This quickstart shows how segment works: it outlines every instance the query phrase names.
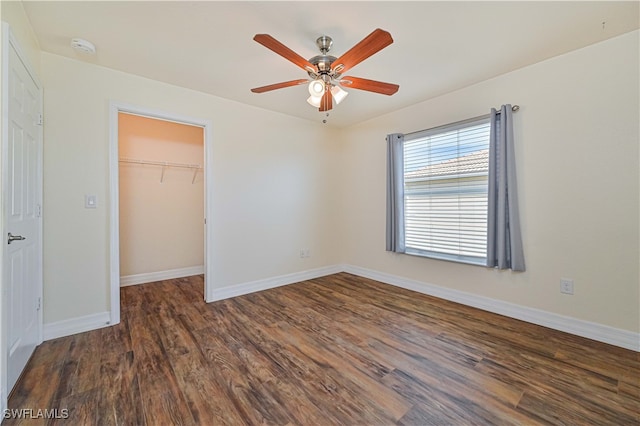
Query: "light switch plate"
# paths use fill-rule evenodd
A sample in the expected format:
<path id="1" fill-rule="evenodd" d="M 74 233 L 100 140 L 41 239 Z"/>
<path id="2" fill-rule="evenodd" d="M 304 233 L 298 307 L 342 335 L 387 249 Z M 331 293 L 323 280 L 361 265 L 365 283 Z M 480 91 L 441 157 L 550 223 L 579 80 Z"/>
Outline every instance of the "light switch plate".
<path id="1" fill-rule="evenodd" d="M 85 208 L 90 209 L 95 209 L 97 206 L 97 199 L 96 195 L 85 195 Z"/>

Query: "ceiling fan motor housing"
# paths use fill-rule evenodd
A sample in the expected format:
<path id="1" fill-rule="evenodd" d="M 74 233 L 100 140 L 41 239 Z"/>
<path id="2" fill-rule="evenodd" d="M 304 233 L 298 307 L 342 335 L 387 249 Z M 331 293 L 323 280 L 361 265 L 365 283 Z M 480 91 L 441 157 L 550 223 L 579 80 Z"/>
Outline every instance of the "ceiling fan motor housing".
<path id="1" fill-rule="evenodd" d="M 330 67 L 337 58 L 327 54 L 331 48 L 332 44 L 332 38 L 328 36 L 324 35 L 316 39 L 316 44 L 322 54 L 309 59 L 309 62 L 315 66 L 318 72 L 316 73 L 309 72 L 310 78 L 316 79 L 322 76 L 325 81 L 328 79 L 324 76 L 328 76 L 331 78 L 336 78 L 340 75 L 334 72 Z"/>
<path id="2" fill-rule="evenodd" d="M 309 62 L 315 66 L 320 73 L 329 73 L 331 70 L 331 65 L 337 58 L 333 56 L 329 55 L 319 55 L 309 59 Z"/>

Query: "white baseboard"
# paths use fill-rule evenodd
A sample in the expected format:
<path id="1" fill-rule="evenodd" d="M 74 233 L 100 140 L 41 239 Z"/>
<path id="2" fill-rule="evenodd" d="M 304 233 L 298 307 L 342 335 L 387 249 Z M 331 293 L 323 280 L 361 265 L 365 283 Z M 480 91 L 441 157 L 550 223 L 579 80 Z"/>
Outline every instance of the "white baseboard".
<path id="1" fill-rule="evenodd" d="M 44 340 L 51 340 L 56 338 L 63 337 L 83 332 L 90 331 L 109 326 L 111 324 L 110 317 L 109 311 L 69 319 L 51 323 L 44 324 Z"/>
<path id="2" fill-rule="evenodd" d="M 249 282 L 218 289 L 213 289 L 211 297 L 207 298 L 207 302 L 212 302 L 265 290 L 281 286 L 338 273 L 343 271 L 343 265 L 333 265 L 325 267 L 278 276 Z"/>
<path id="3" fill-rule="evenodd" d="M 402 277 L 352 265 L 337 264 L 311 270 L 304 271 L 258 280 L 213 290 L 211 296 L 206 298 L 208 303 L 282 286 L 341 272 L 345 272 L 432 296 L 535 324 L 617 346 L 640 352 L 640 334 L 604 325 L 498 300 Z M 44 341 L 101 328 L 110 325 L 110 312 L 103 312 L 44 325 Z M 194 275 L 204 272 L 193 272 L 196 268 L 186 268 L 178 271 L 189 269 L 192 273 L 175 277 Z M 158 278 L 154 274 L 154 281 L 171 278 Z M 131 281 L 128 285 L 138 284 Z M 139 274 L 149 276 L 153 274 Z"/>
<path id="4" fill-rule="evenodd" d="M 196 266 L 176 269 L 146 273 L 124 276 L 120 277 L 120 285 L 121 287 L 153 282 L 164 280 L 186 277 L 196 275 L 204 274 L 204 265 Z"/>
<path id="5" fill-rule="evenodd" d="M 473 307 L 494 313 L 561 331 L 632 350 L 640 352 L 640 334 L 608 326 L 519 305 L 447 288 L 351 265 L 344 265 L 343 271 L 360 276 L 421 293 Z"/>

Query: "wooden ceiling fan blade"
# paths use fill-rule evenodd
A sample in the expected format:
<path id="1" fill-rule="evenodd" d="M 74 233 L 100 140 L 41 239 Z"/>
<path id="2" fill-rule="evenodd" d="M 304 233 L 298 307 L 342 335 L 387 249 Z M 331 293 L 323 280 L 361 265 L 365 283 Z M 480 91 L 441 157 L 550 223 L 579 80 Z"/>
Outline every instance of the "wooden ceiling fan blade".
<path id="1" fill-rule="evenodd" d="M 278 89 L 299 85 L 308 83 L 308 79 L 299 79 L 285 82 L 278 83 L 251 89 L 251 92 L 256 93 L 262 93 Z"/>
<path id="2" fill-rule="evenodd" d="M 307 60 L 268 34 L 256 34 L 253 39 L 257 42 L 305 70 L 314 72 L 318 70 Z"/>
<path id="3" fill-rule="evenodd" d="M 330 90 L 325 90 L 325 92 L 321 100 L 319 111 L 322 112 L 331 110 L 333 106 L 332 104 L 333 102 L 332 94 Z"/>
<path id="4" fill-rule="evenodd" d="M 358 89 L 387 95 L 394 95 L 398 90 L 400 85 L 355 77 L 342 77 L 340 81 L 340 85 L 346 88 Z"/>
<path id="5" fill-rule="evenodd" d="M 389 32 L 380 29 L 376 29 L 361 41 L 333 62 L 332 69 L 339 73 L 343 73 L 394 42 Z"/>

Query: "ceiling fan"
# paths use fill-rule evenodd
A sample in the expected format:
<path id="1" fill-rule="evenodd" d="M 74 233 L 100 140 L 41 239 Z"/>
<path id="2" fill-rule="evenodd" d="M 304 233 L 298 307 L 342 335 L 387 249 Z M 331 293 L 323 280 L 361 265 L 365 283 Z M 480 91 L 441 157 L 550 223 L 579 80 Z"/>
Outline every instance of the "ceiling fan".
<path id="1" fill-rule="evenodd" d="M 333 100 L 338 105 L 348 93 L 339 86 L 388 95 L 392 95 L 398 91 L 400 85 L 341 75 L 347 71 L 394 42 L 389 32 L 380 29 L 376 29 L 366 37 L 341 56 L 337 58 L 328 54 L 332 44 L 332 37 L 322 36 L 315 41 L 322 54 L 306 60 L 268 34 L 257 34 L 253 39 L 306 71 L 311 79 L 301 79 L 278 83 L 251 89 L 253 93 L 262 93 L 274 90 L 298 85 L 307 84 L 311 96 L 306 101 L 313 106 L 319 108 L 319 111 L 330 111 L 333 107 Z"/>

